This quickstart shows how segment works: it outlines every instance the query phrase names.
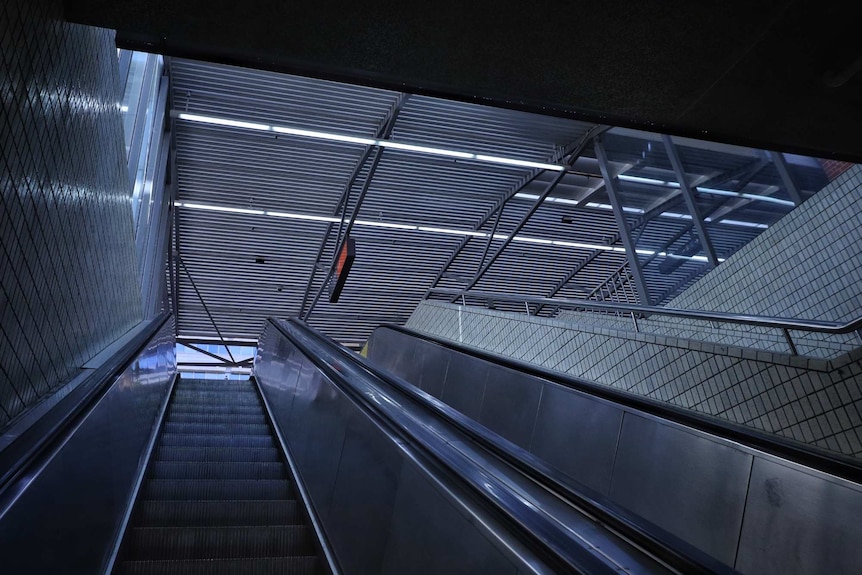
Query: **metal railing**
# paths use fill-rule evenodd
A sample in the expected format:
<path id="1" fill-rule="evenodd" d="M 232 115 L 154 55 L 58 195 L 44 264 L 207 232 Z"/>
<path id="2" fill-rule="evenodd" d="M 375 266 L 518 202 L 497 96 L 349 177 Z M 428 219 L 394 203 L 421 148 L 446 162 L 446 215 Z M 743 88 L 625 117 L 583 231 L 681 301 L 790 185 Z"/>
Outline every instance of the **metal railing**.
<path id="1" fill-rule="evenodd" d="M 838 335 L 843 334 L 856 333 L 862 345 L 862 317 L 843 323 L 793 318 L 686 309 L 569 299 L 547 298 L 505 293 L 444 288 L 432 288 L 429 293 L 461 298 L 462 305 L 466 305 L 466 298 L 489 301 L 534 304 L 541 306 L 554 306 L 561 309 L 607 311 L 627 314 L 632 320 L 636 331 L 640 331 L 638 316 L 643 317 L 657 315 L 771 328 L 781 330 L 786 340 L 792 355 L 799 355 L 790 331 L 797 331 Z"/>

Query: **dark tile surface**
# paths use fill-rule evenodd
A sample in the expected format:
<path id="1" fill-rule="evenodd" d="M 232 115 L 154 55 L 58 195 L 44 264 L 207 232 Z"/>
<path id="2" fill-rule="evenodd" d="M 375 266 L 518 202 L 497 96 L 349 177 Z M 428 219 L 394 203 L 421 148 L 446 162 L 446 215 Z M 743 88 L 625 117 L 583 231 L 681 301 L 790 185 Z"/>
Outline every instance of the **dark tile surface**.
<path id="1" fill-rule="evenodd" d="M 61 386 L 90 358 L 137 323 L 141 317 L 131 218 L 130 192 L 125 164 L 116 51 L 112 32 L 60 22 L 62 3 L 46 0 L 11 0 L 0 5 L 0 97 L 2 104 L 0 119 L 0 428 Z"/>

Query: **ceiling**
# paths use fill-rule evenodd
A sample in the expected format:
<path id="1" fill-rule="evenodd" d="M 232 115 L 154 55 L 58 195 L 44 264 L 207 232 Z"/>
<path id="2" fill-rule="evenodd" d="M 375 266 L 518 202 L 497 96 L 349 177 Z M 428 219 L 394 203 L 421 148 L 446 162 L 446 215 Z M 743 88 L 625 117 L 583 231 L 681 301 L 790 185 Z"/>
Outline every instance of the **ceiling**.
<path id="1" fill-rule="evenodd" d="M 256 338 L 267 316 L 301 316 L 340 342 L 359 346 L 380 323 L 403 323 L 421 299 L 453 296 L 428 290 L 480 290 L 550 297 L 643 301 L 615 218 L 594 145 L 599 135 L 632 236 L 651 302 L 662 304 L 710 269 L 660 135 L 560 117 L 266 71 L 176 58 L 168 60 L 171 88 L 179 253 L 185 268 L 179 275 L 178 331 L 181 336 L 216 336 L 213 320 L 225 338 Z M 689 184 L 699 187 L 692 197 L 718 258 L 726 258 L 793 207 L 792 195 L 772 156 L 756 149 L 678 138 L 673 139 Z M 347 226 L 361 198 L 351 235 L 356 245 L 356 259 L 338 303 L 330 303 L 324 286 L 338 241 L 338 228 Z M 792 180 L 804 200 L 827 182 L 819 160 L 785 155 Z M 509 160 L 570 166 L 565 172 L 502 162 Z M 391 147 L 404 144 L 436 148 L 439 153 Z M 386 147 L 346 139 L 384 140 Z M 477 278 L 482 258 L 492 264 Z M 551 315 L 551 308 L 531 311 Z M 483 162 L 473 155 L 492 156 Z"/>
<path id="2" fill-rule="evenodd" d="M 688 0 L 575 0 L 565 3 L 537 0 L 529 3 L 471 2 L 412 2 L 381 0 L 348 3 L 329 0 L 312 2 L 257 0 L 235 1 L 157 0 L 63 0 L 65 17 L 71 21 L 117 30 L 117 43 L 125 48 L 358 83 L 366 85 L 699 138 L 857 162 L 862 158 L 862 81 L 858 26 L 853 4 L 807 0 L 729 0 L 692 2 Z"/>

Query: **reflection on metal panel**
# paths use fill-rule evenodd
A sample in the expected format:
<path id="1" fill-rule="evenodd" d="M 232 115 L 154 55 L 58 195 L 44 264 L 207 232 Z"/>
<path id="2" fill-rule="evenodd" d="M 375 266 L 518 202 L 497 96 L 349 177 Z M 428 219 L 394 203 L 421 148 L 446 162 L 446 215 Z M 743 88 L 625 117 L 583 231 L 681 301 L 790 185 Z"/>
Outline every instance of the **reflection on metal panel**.
<path id="1" fill-rule="evenodd" d="M 502 556 L 497 543 L 490 542 L 483 534 L 488 525 L 478 525 L 466 519 L 460 504 L 442 497 L 432 500 L 425 497 L 432 489 L 406 470 L 408 454 L 315 366 L 268 323 L 261 337 L 255 365 L 255 375 L 272 410 L 275 425 L 282 430 L 318 516 L 344 573 L 406 572 L 405 560 L 415 561 L 409 572 L 424 573 L 440 572 L 435 566 L 459 566 L 462 573 L 515 573 L 513 565 Z M 413 551 L 420 549 L 435 559 L 416 565 Z M 462 519 L 454 524 L 448 520 L 456 517 Z M 447 521 L 441 530 L 439 520 Z"/>
<path id="2" fill-rule="evenodd" d="M 515 573 L 515 567 L 485 540 L 482 534 L 470 528 L 467 518 L 447 503 L 445 498 L 422 474 L 411 461 L 402 466 L 400 485 L 395 503 L 390 539 L 391 552 L 387 556 L 381 570 L 384 575 L 397 575 L 408 573 L 415 575 L 472 575 L 478 573 L 489 573 L 504 575 Z M 439 553 L 438 549 L 447 549 L 446 553 Z"/>
<path id="3" fill-rule="evenodd" d="M 498 367 L 490 367 L 486 381 L 484 397 L 478 421 L 501 436 L 524 448 L 529 448 L 542 389 L 526 376 L 509 369 Z"/>
<path id="4" fill-rule="evenodd" d="M 354 411 L 349 420 L 332 498 L 331 508 L 327 516 L 328 531 L 333 544 L 338 548 L 343 564 L 351 566 L 350 573 L 380 573 L 386 549 L 396 495 L 400 490 L 399 479 L 404 456 L 393 443 L 362 413 Z M 368 529 L 369 520 L 387 527 L 373 530 Z M 368 468 L 374 468 L 374 474 L 368 473 Z"/>
<path id="5" fill-rule="evenodd" d="M 649 415 L 571 390 L 537 377 L 522 376 L 537 390 L 542 389 L 530 451 L 580 483 L 609 497 L 611 501 L 744 573 L 853 573 L 862 561 L 858 544 L 862 539 L 862 488 L 789 462 L 775 463 L 775 458 L 759 451 Z M 485 405 L 492 403 L 491 380 L 499 368 L 491 362 L 387 328 L 377 329 L 374 338 L 388 331 L 386 348 L 372 349 L 368 359 L 382 366 L 388 362 L 386 355 L 403 345 L 420 345 L 426 351 L 435 347 L 449 355 L 449 366 L 442 401 L 500 434 L 498 421 L 485 418 Z M 517 409 L 494 411 L 515 420 L 521 415 Z M 477 376 L 488 379 L 487 386 L 475 384 Z M 476 416 L 477 405 L 484 418 Z"/>
<path id="6" fill-rule="evenodd" d="M 481 411 L 484 392 L 489 369 L 488 365 L 482 365 L 469 361 L 466 357 L 455 354 L 450 357 L 449 365 L 443 391 L 441 396 L 441 400 L 467 416 L 478 420 Z"/>
<path id="7" fill-rule="evenodd" d="M 145 448 L 155 430 L 157 414 L 176 370 L 173 322 L 168 321 L 133 362 L 114 382 L 44 468 L 40 469 L 8 511 L 0 519 L 0 552 L 4 573 L 98 573 L 103 569 L 133 489 L 137 475 L 145 463 Z"/>
<path id="8" fill-rule="evenodd" d="M 835 479 L 826 480 L 813 473 L 793 468 L 762 458 L 756 458 L 754 465 L 736 569 L 744 573 L 769 575 L 818 574 L 844 574 L 859 573 L 862 563 L 862 493 L 859 486 Z"/>
<path id="9" fill-rule="evenodd" d="M 534 435 L 530 451 L 578 481 L 604 495 L 609 493 L 615 453 L 623 411 L 615 407 L 553 384 L 545 384 L 538 413 Z"/>
<path id="10" fill-rule="evenodd" d="M 442 394 L 449 362 L 448 354 L 438 348 L 427 346 L 421 346 L 421 375 L 419 387 L 428 393 L 435 397 L 440 398 Z"/>
<path id="11" fill-rule="evenodd" d="M 752 456 L 744 452 L 661 422 L 627 413 L 623 421 L 610 495 L 611 499 L 701 549 L 729 565 L 733 564 L 741 525 Z"/>

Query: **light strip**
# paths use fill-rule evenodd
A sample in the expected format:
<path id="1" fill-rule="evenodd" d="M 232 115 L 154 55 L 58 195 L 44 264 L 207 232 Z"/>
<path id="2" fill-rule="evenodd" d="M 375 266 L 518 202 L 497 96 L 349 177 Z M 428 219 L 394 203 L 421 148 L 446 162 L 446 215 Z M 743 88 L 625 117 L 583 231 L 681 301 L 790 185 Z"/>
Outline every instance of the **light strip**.
<path id="1" fill-rule="evenodd" d="M 568 168 L 562 165 L 501 157 L 447 149 L 397 142 L 390 140 L 366 138 L 341 134 L 280 126 L 275 126 L 186 113 L 180 113 L 176 116 L 182 120 L 214 125 L 272 132 L 302 137 L 369 146 L 374 145 L 381 147 L 414 152 L 422 154 L 443 156 L 489 163 L 555 171 L 563 171 Z"/>
<path id="2" fill-rule="evenodd" d="M 468 230 L 461 230 L 442 228 L 419 226 L 418 229 L 420 231 L 444 234 L 478 237 L 488 237 L 485 233 Z"/>
<path id="3" fill-rule="evenodd" d="M 190 203 L 176 203 L 176 205 L 187 208 L 212 211 L 256 215 L 263 215 L 266 213 L 262 210 L 236 208 Z"/>
<path id="4" fill-rule="evenodd" d="M 270 211 L 266 211 L 266 215 L 283 218 L 332 223 L 337 223 L 341 221 L 339 218 L 333 217 L 312 215 L 291 213 Z"/>
<path id="5" fill-rule="evenodd" d="M 241 128 L 262 131 L 271 131 L 272 127 L 268 125 L 220 118 L 183 113 L 179 115 L 180 119 L 202 123 L 231 127 Z"/>
<path id="6" fill-rule="evenodd" d="M 336 134 L 314 131 L 274 126 L 271 131 L 291 135 L 349 143 L 353 143 L 363 145 L 374 145 L 377 141 L 373 139 Z"/>
<path id="7" fill-rule="evenodd" d="M 795 204 L 791 201 L 781 199 L 768 196 L 738 192 L 698 186 L 692 186 L 692 191 L 708 194 L 729 197 L 737 197 L 755 201 L 762 201 L 795 208 Z M 665 187 L 669 187 L 678 189 L 681 185 L 677 182 L 668 181 L 620 174 L 617 179 L 632 182 Z"/>
<path id="8" fill-rule="evenodd" d="M 721 220 L 717 223 L 721 224 L 760 229 L 768 229 L 769 225 L 765 224 L 736 220 Z M 673 212 L 661 212 L 658 217 L 673 219 L 692 220 L 692 215 Z M 579 206 L 579 201 L 564 198 L 547 197 L 544 202 L 556 203 Z M 590 208 L 612 211 L 613 207 L 608 204 L 590 202 L 584 205 Z M 513 198 L 531 200 L 535 201 L 539 199 L 539 195 L 524 193 L 517 193 Z M 622 211 L 641 215 L 645 214 L 645 210 L 637 208 L 624 206 Z M 711 218 L 705 218 L 705 222 L 712 222 Z M 784 200 L 776 200 L 780 203 Z"/>
<path id="9" fill-rule="evenodd" d="M 378 140 L 374 142 L 381 147 L 428 154 L 447 156 L 465 159 L 475 159 L 478 157 L 475 154 L 451 150 L 422 146 L 407 144 L 385 140 Z"/>
<path id="10" fill-rule="evenodd" d="M 565 166 L 536 162 L 513 159 L 477 154 L 476 160 L 522 167 L 528 167 L 554 171 L 562 171 L 566 169 Z"/>
<path id="11" fill-rule="evenodd" d="M 294 213 L 257 210 L 217 206 L 192 203 L 174 202 L 177 207 L 202 210 L 232 213 L 261 215 L 306 221 L 329 223 L 340 223 L 341 219 L 334 217 Z M 477 231 L 404 224 L 399 223 L 357 219 L 353 222 L 356 226 L 387 228 L 401 230 L 482 238 L 487 238 L 489 234 Z M 619 253 L 626 253 L 625 248 L 620 246 L 612 246 L 532 237 L 519 235 L 512 238 L 513 242 L 569 247 L 582 249 L 608 251 Z M 648 256 L 657 255 L 663 257 L 699 261 L 708 261 L 704 256 L 685 256 L 647 250 L 638 249 L 636 254 Z M 501 234 L 494 234 L 492 239 L 502 241 L 508 240 L 509 236 Z M 343 223 L 349 223 L 346 218 Z"/>
<path id="12" fill-rule="evenodd" d="M 355 220 L 355 225 L 371 227 L 377 227 L 394 229 L 411 230 L 416 230 L 418 226 L 378 221 L 359 220 Z"/>

